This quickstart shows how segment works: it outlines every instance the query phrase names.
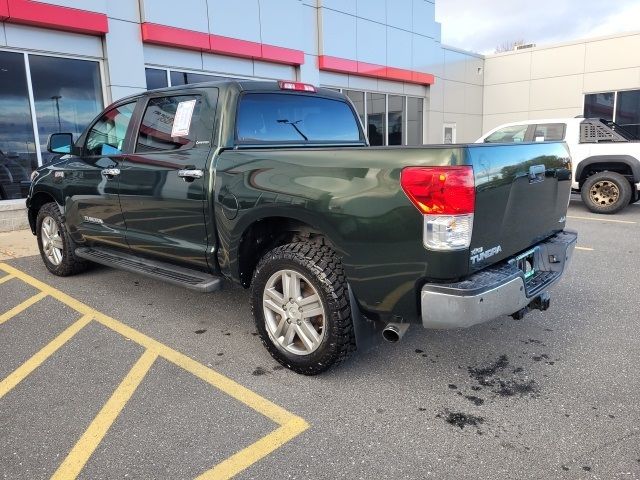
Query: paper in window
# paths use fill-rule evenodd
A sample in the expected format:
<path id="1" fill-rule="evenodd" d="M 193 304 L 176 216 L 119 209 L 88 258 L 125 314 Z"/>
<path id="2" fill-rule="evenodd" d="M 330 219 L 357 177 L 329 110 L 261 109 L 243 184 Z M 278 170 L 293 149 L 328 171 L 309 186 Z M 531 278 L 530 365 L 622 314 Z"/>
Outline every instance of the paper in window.
<path id="1" fill-rule="evenodd" d="M 178 103 L 171 134 L 172 137 L 180 137 L 189 135 L 190 126 L 196 102 L 196 99 L 180 102 Z"/>

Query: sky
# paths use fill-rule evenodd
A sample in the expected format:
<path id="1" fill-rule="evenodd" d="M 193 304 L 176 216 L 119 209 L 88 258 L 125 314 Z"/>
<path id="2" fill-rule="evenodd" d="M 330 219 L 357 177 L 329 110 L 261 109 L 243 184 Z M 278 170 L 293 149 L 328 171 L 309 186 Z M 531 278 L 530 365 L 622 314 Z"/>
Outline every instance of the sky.
<path id="1" fill-rule="evenodd" d="M 640 31 L 640 0 L 538 0 L 534 1 L 514 0 L 436 0 L 436 20 L 442 24 L 442 43 L 447 45 L 481 53 L 493 53 L 499 44 L 519 40 L 540 45 L 562 42 L 623 32 Z"/>

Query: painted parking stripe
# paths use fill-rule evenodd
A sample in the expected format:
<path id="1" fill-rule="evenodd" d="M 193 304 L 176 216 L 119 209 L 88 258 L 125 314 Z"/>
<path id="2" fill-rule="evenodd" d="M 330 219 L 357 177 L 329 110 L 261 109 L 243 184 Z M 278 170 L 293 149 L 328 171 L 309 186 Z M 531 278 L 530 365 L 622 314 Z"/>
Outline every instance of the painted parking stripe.
<path id="1" fill-rule="evenodd" d="M 1 278 L 0 279 L 0 284 L 2 284 L 14 278 L 16 278 L 12 275 L 6 275 Z"/>
<path id="2" fill-rule="evenodd" d="M 73 479 L 77 477 L 116 419 L 143 379 L 158 356 L 157 352 L 147 349 L 137 361 L 75 445 L 69 454 L 51 478 L 57 480 Z"/>
<path id="3" fill-rule="evenodd" d="M 3 380 L 0 383 L 0 399 L 37 368 L 68 341 L 78 332 L 88 324 L 92 319 L 92 315 L 84 315 L 61 333 L 53 340 L 39 351 Z"/>
<path id="4" fill-rule="evenodd" d="M 575 246 L 576 250 L 589 251 L 594 251 L 594 249 L 593 248 L 585 247 Z"/>
<path id="5" fill-rule="evenodd" d="M 636 224 L 638 223 L 634 221 L 620 220 L 612 219 L 597 217 L 572 216 L 567 216 L 567 218 L 574 219 L 584 220 L 597 221 L 614 223 L 629 224 Z"/>
<path id="6" fill-rule="evenodd" d="M 76 478 L 128 400 L 135 390 L 153 362 L 151 356 L 164 358 L 270 419 L 278 425 L 277 429 L 203 473 L 199 478 L 208 479 L 225 479 L 233 477 L 259 460 L 273 452 L 309 428 L 309 424 L 304 420 L 225 376 L 205 366 L 185 355 L 102 313 L 58 290 L 4 263 L 0 263 L 0 269 L 41 291 L 38 295 L 49 296 L 78 311 L 88 323 L 94 320 L 144 347 L 149 354 L 141 358 L 82 436 L 72 451 L 63 462 L 56 473 L 57 478 Z M 13 378 L 12 382 L 7 382 L 3 396 L 86 325 L 81 326 L 78 321 L 58 336 L 42 354 L 39 362 L 32 357 L 33 362 L 20 372 L 21 367 L 4 380 Z M 76 331 L 72 330 L 73 325 L 79 327 Z M 66 331 L 68 338 L 64 337 Z"/>
<path id="7" fill-rule="evenodd" d="M 4 314 L 0 315 L 0 325 L 17 315 L 42 299 L 48 295 L 44 292 L 39 292 L 28 299 L 24 301 Z"/>

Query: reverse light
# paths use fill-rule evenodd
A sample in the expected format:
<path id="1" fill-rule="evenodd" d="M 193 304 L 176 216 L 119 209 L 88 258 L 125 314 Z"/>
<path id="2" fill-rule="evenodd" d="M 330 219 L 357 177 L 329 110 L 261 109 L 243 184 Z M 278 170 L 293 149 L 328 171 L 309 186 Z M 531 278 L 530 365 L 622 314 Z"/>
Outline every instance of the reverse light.
<path id="1" fill-rule="evenodd" d="M 475 184 L 472 166 L 446 166 L 444 167 L 406 167 L 401 174 L 401 186 L 406 195 L 424 216 L 424 223 L 423 242 L 425 247 L 432 250 L 457 250 L 469 248 L 473 227 L 473 216 L 475 208 Z"/>
<path id="2" fill-rule="evenodd" d="M 281 79 L 278 83 L 280 89 L 284 90 L 303 91 L 307 92 L 316 93 L 316 88 L 312 85 L 299 82 L 282 81 Z"/>

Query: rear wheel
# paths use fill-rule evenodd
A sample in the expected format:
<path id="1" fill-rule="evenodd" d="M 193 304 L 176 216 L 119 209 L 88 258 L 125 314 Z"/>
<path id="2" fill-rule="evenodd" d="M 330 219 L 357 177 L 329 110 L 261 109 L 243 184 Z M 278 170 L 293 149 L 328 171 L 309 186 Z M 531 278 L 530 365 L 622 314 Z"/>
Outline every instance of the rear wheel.
<path id="1" fill-rule="evenodd" d="M 355 348 L 355 339 L 345 276 L 341 262 L 328 246 L 305 242 L 284 245 L 269 252 L 258 262 L 252 282 L 252 307 L 257 329 L 263 343 L 272 356 L 283 365 L 301 374 L 314 375 L 322 372 L 343 361 Z"/>
<path id="2" fill-rule="evenodd" d="M 75 256 L 75 243 L 67 231 L 58 207 L 56 203 L 51 202 L 42 206 L 38 212 L 36 223 L 36 232 L 38 244 L 41 256 L 45 265 L 50 272 L 59 276 L 68 276 L 81 272 L 87 268 L 87 262 Z"/>
<path id="3" fill-rule="evenodd" d="M 618 212 L 628 205 L 632 196 L 631 185 L 627 179 L 620 174 L 614 172 L 604 171 L 595 174 L 587 178 L 582 187 L 581 194 L 583 201 L 589 210 L 595 213 L 612 214 Z"/>

